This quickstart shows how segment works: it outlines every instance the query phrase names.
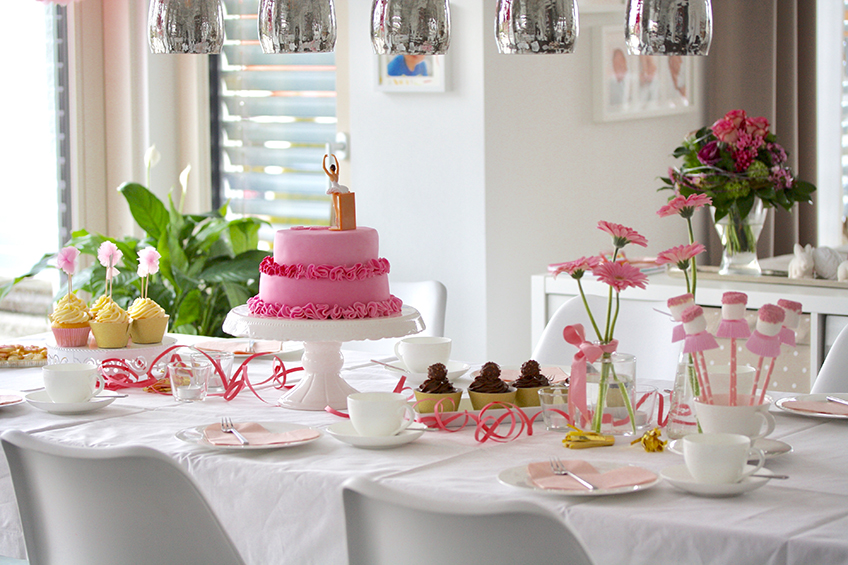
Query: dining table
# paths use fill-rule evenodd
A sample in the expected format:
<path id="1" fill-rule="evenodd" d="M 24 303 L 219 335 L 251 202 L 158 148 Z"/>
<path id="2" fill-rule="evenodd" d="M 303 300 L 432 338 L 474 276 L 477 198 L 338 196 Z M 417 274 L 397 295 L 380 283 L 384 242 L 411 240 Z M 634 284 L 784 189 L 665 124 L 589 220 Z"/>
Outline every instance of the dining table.
<path id="1" fill-rule="evenodd" d="M 211 395 L 201 402 L 179 403 L 172 396 L 131 388 L 116 391 L 127 395 L 96 411 L 77 414 L 56 414 L 39 409 L 29 402 L 0 407 L 0 430 L 18 429 L 50 442 L 93 448 L 144 445 L 168 455 L 194 479 L 247 563 L 346 564 L 347 560 L 342 484 L 350 477 L 363 476 L 404 492 L 432 498 L 437 505 L 458 508 L 468 501 L 527 500 L 559 513 L 582 540 L 595 564 L 651 564 L 755 563 L 763 565 L 848 563 L 848 419 L 806 417 L 771 406 L 776 425 L 770 437 L 792 448 L 766 460 L 765 469 L 789 478 L 765 481 L 761 488 L 728 497 L 701 496 L 679 489 L 661 476 L 663 470 L 683 465 L 683 456 L 669 449 L 651 453 L 628 437 L 617 437 L 613 446 L 577 449 L 563 447 L 563 431 L 548 431 L 540 418 L 517 434 L 483 441 L 472 420 L 464 427 L 425 431 L 409 442 L 382 449 L 362 448 L 337 439 L 327 429 L 345 420 L 343 412 L 295 410 L 276 405 L 284 392 L 263 384 L 254 392 L 246 388 L 230 400 Z M 529 488 L 502 480 L 506 471 L 553 458 L 586 461 L 597 466 L 635 465 L 655 472 L 661 478 L 649 488 L 593 496 Z M 287 423 L 307 426 L 322 431 L 317 440 L 275 449 L 259 450 L 220 449 L 186 439 L 186 431 L 221 422 L 223 415 L 237 422 Z M 25 558 L 24 538 L 7 461 L 0 455 L 0 555 Z M 344 350 L 343 378 L 358 391 L 393 391 L 402 373 L 373 362 L 367 352 Z M 0 369 L 0 386 L 7 395 L 42 387 L 40 367 Z M 267 379 L 274 367 L 270 356 L 248 361 L 248 379 L 255 384 Z M 488 359 L 475 364 L 454 382 L 464 390 L 471 383 L 471 372 Z M 170 334 L 186 347 L 207 338 Z M 17 339 L 22 344 L 46 342 L 49 333 Z M 522 544 L 522 524 L 517 521 L 511 534 Z M 647 381 L 662 390 L 671 388 L 671 381 Z M 396 531 L 399 537 L 419 536 L 417 531 Z M 287 379 L 297 381 L 299 372 L 292 372 Z M 298 366 L 297 359 L 286 362 L 286 367 Z M 449 540 L 453 543 L 471 543 L 475 540 Z M 432 540 L 436 548 L 445 540 Z"/>

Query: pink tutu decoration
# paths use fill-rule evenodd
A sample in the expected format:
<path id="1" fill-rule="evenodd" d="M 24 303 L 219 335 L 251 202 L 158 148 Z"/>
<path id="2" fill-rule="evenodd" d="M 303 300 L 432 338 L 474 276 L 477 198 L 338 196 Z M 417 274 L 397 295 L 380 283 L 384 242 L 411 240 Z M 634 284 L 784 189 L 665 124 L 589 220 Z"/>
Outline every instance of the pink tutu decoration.
<path id="1" fill-rule="evenodd" d="M 714 337 L 707 331 L 703 331 L 696 334 L 686 335 L 684 345 L 683 352 L 686 353 L 701 352 L 706 350 L 717 349 L 719 346 Z"/>
<path id="2" fill-rule="evenodd" d="M 783 325 L 778 335 L 779 343 L 785 344 L 791 347 L 796 347 L 796 336 L 795 332 L 791 329 Z"/>
<path id="3" fill-rule="evenodd" d="M 742 319 L 736 320 L 728 320 L 722 319 L 716 331 L 716 337 L 723 338 L 738 338 L 747 339 L 751 334 L 749 326 L 746 320 Z"/>
<path id="4" fill-rule="evenodd" d="M 762 357 L 769 357 L 774 358 L 779 356 L 781 343 L 779 334 L 774 336 L 766 336 L 755 329 L 746 343 L 747 349 L 753 353 Z"/>
<path id="5" fill-rule="evenodd" d="M 672 337 L 672 342 L 675 343 L 683 340 L 686 336 L 685 331 L 683 324 L 678 324 L 673 328 Z"/>

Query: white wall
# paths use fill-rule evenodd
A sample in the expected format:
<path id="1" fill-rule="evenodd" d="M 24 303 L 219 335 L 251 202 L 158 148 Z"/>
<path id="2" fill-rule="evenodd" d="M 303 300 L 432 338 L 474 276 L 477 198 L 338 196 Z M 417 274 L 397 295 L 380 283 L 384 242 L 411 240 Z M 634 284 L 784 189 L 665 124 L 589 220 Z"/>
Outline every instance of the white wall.
<path id="1" fill-rule="evenodd" d="M 550 56 L 498 55 L 493 36 L 494 5 L 473 0 L 453 0 L 448 92 L 441 94 L 389 94 L 373 90 L 374 57 L 368 40 L 370 2 L 350 3 L 352 187 L 357 193 L 359 223 L 375 227 L 381 232 L 381 254 L 390 260 L 394 280 L 439 279 L 447 285 L 449 300 L 445 333 L 454 339 L 454 358 L 474 362 L 492 360 L 507 365 L 519 364 L 530 356 L 530 275 L 545 271 L 547 264 L 596 253 L 610 245 L 609 238 L 595 227 L 600 219 L 631 225 L 649 238 L 649 255 L 686 242 L 684 220 L 655 216 L 669 193 L 657 193 L 658 179 L 674 161 L 669 155 L 685 133 L 703 125 L 701 113 L 600 124 L 592 119 L 592 26 L 623 24 L 623 14 L 589 14 L 581 17 L 581 32 L 574 55 Z"/>

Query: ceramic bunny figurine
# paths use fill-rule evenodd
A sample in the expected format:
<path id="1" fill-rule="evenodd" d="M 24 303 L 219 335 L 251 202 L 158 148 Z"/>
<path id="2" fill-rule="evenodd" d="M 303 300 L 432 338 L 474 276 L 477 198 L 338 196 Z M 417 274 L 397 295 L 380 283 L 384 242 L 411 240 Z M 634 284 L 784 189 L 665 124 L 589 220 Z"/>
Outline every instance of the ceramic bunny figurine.
<path id="1" fill-rule="evenodd" d="M 813 278 L 815 263 L 812 246 L 808 243 L 804 248 L 799 244 L 794 244 L 794 257 L 790 262 L 788 268 L 789 278 L 793 278 L 797 279 L 804 278 Z"/>
<path id="2" fill-rule="evenodd" d="M 814 268 L 816 277 L 822 279 L 833 280 L 837 279 L 839 265 L 843 262 L 843 257 L 835 250 L 829 247 L 822 246 L 817 248 L 813 251 L 815 267 Z"/>
<path id="3" fill-rule="evenodd" d="M 844 261 L 838 266 L 837 275 L 837 280 L 842 282 L 848 281 L 848 261 Z"/>

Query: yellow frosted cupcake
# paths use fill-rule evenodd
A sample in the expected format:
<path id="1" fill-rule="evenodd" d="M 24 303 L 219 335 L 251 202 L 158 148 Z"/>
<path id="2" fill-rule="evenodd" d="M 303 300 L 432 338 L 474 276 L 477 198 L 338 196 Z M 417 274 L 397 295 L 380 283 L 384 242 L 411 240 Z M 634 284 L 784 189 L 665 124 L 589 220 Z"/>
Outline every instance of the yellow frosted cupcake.
<path id="1" fill-rule="evenodd" d="M 109 295 L 104 294 L 97 299 L 89 308 L 89 310 L 92 319 L 96 319 L 100 311 L 107 306 L 115 302 L 113 300 Z"/>
<path id="2" fill-rule="evenodd" d="M 130 327 L 130 333 L 133 343 L 144 344 L 158 343 L 162 341 L 164 334 L 167 329 L 169 318 L 164 309 L 151 299 L 147 298 L 137 298 L 127 311 L 132 320 Z"/>
<path id="3" fill-rule="evenodd" d="M 86 345 L 88 340 L 90 315 L 86 308 L 85 302 L 71 292 L 61 298 L 50 316 L 52 331 L 58 347 L 81 347 Z"/>
<path id="4" fill-rule="evenodd" d="M 129 337 L 130 317 L 128 313 L 115 303 L 111 302 L 99 310 L 96 318 L 89 323 L 98 347 L 103 348 L 121 348 L 126 347 Z"/>

